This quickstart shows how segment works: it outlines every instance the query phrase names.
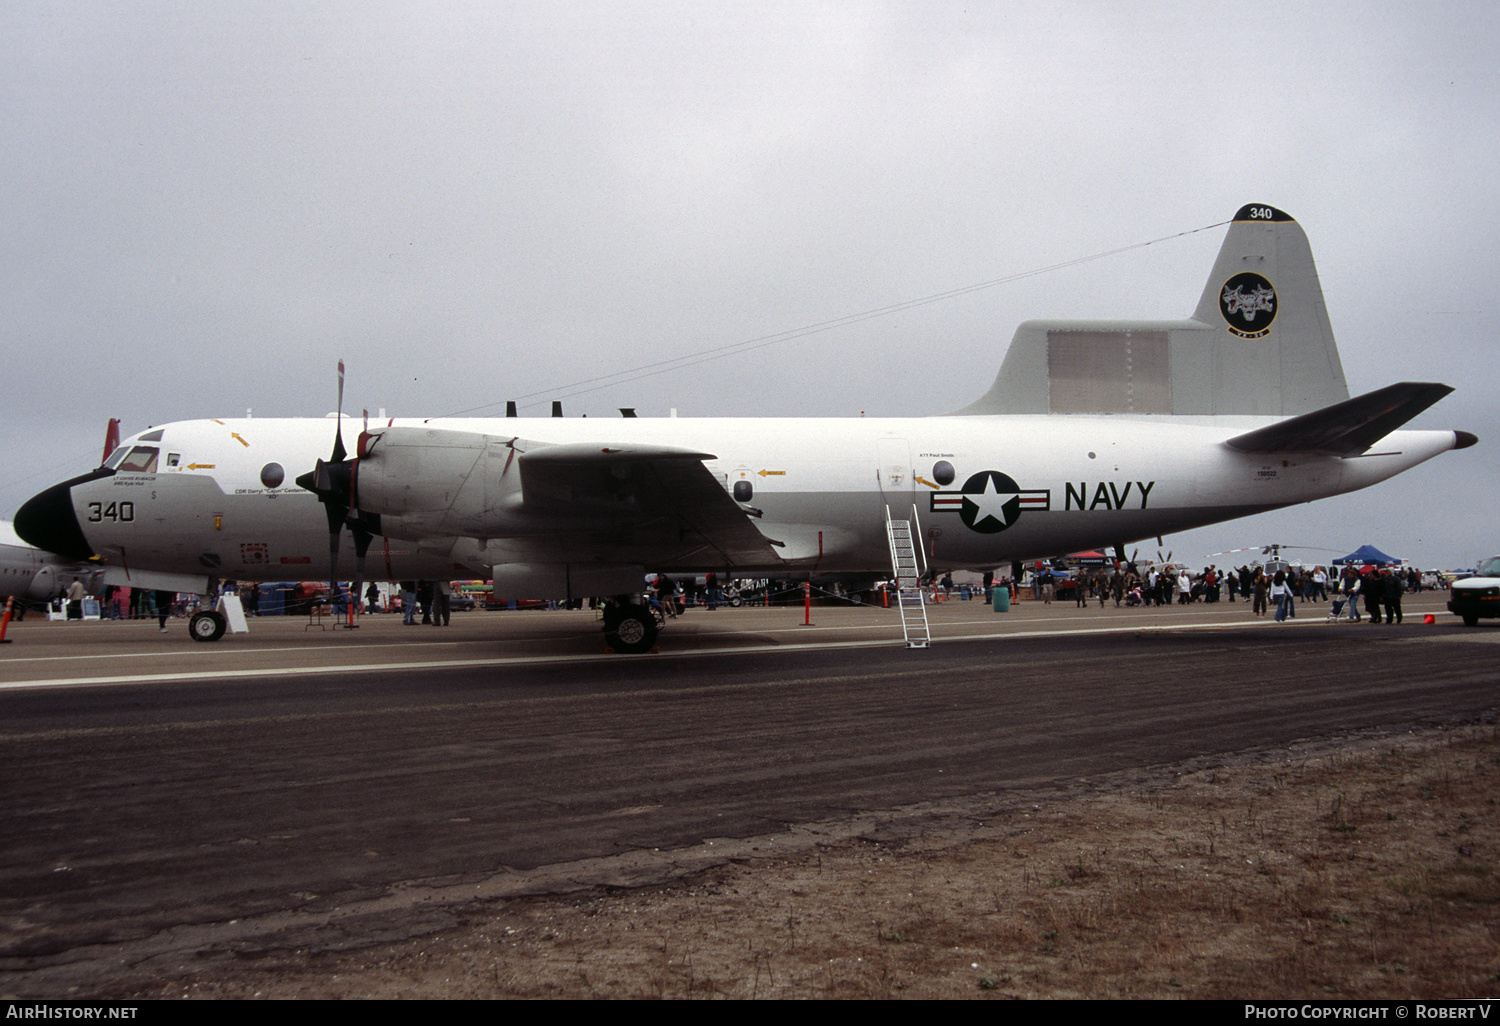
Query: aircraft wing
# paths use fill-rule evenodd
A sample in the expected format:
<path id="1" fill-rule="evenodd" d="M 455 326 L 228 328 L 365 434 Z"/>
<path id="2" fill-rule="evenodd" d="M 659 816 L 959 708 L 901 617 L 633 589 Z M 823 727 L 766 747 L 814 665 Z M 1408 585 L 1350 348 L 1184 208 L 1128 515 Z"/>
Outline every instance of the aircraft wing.
<path id="1" fill-rule="evenodd" d="M 570 523 L 594 521 L 589 533 L 604 536 L 626 530 L 635 537 L 654 536 L 662 540 L 656 544 L 676 551 L 677 558 L 732 566 L 780 562 L 773 548 L 702 461 L 715 458 L 713 454 L 663 445 L 579 443 L 529 446 L 519 459 L 524 507 L 528 515 L 551 513 Z M 519 438 L 515 443 L 518 450 L 529 445 Z"/>
<path id="2" fill-rule="evenodd" d="M 1225 444 L 1241 452 L 1272 454 L 1299 452 L 1344 456 L 1358 455 L 1453 391 L 1451 387 L 1438 383 L 1402 382 L 1230 438 Z"/>

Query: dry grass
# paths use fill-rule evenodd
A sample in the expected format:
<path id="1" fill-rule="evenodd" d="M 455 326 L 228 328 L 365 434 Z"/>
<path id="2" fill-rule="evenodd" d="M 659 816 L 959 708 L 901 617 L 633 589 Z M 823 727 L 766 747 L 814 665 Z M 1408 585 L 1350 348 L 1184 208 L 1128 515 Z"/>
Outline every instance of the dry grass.
<path id="1" fill-rule="evenodd" d="M 1500 996 L 1500 807 L 1500 733 L 1491 725 L 1357 742 L 1316 754 L 1263 754 L 1145 785 L 1109 784 L 1082 795 L 1002 808 L 959 838 L 922 833 L 893 841 L 853 841 L 795 857 L 723 865 L 671 884 L 642 889 L 516 900 L 470 909 L 464 927 L 403 944 L 332 953 L 291 952 L 238 963 L 221 956 L 166 978 L 118 980 L 107 990 L 116 995 L 465 997 L 812 998 L 894 997 L 1471 998 Z"/>

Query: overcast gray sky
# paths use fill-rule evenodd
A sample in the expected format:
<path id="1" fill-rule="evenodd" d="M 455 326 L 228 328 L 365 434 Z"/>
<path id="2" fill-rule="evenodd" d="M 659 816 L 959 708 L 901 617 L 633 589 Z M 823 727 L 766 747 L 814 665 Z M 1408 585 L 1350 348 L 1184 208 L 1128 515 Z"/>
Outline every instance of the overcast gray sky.
<path id="1" fill-rule="evenodd" d="M 1247 202 L 1272 203 L 1298 218 L 1310 237 L 1352 393 L 1403 380 L 1440 380 L 1458 388 L 1413 426 L 1473 430 L 1482 441 L 1365 492 L 1165 539 L 1179 559 L 1268 541 L 1346 551 L 1367 542 L 1427 565 L 1455 566 L 1500 549 L 1495 311 L 1500 305 L 1500 9 L 1491 3 L 1073 3 L 277 2 L 25 1 L 0 7 L 0 399 L 8 415 L 1 437 L 0 517 L 46 485 L 97 465 L 107 417 L 119 416 L 126 434 L 171 420 L 218 416 L 321 416 L 334 406 L 334 362 L 348 363 L 347 408 L 432 417 L 525 396 L 537 415 L 561 395 L 570 416 L 636 405 L 643 415 L 924 415 L 966 406 L 990 384 L 1017 323 L 1029 318 L 1190 316 L 1225 231 L 1215 227 Z M 1179 233 L 1173 240 L 706 363 L 579 394 L 579 382 Z"/>

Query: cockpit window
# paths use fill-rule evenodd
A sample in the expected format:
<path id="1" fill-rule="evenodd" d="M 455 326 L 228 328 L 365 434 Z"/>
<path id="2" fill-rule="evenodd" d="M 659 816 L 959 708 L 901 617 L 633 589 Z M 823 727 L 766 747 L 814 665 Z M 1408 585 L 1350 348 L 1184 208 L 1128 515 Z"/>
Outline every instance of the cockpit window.
<path id="1" fill-rule="evenodd" d="M 152 446 L 143 446 L 137 445 L 132 448 L 127 455 L 114 469 L 123 473 L 156 473 L 159 448 Z"/>
<path id="2" fill-rule="evenodd" d="M 127 456 L 130 450 L 125 447 L 116 447 L 103 464 L 106 469 L 115 469 L 122 460 Z"/>

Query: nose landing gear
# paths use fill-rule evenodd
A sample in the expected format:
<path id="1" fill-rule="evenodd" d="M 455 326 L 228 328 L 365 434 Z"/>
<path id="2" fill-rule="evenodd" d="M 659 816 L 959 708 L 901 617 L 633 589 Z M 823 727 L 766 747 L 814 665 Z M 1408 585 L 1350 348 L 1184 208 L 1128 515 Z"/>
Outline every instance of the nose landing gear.
<path id="1" fill-rule="evenodd" d="M 189 632 L 193 640 L 200 642 L 214 642 L 220 640 L 226 631 L 227 621 L 223 615 L 215 611 L 200 611 L 192 616 L 189 622 Z"/>

